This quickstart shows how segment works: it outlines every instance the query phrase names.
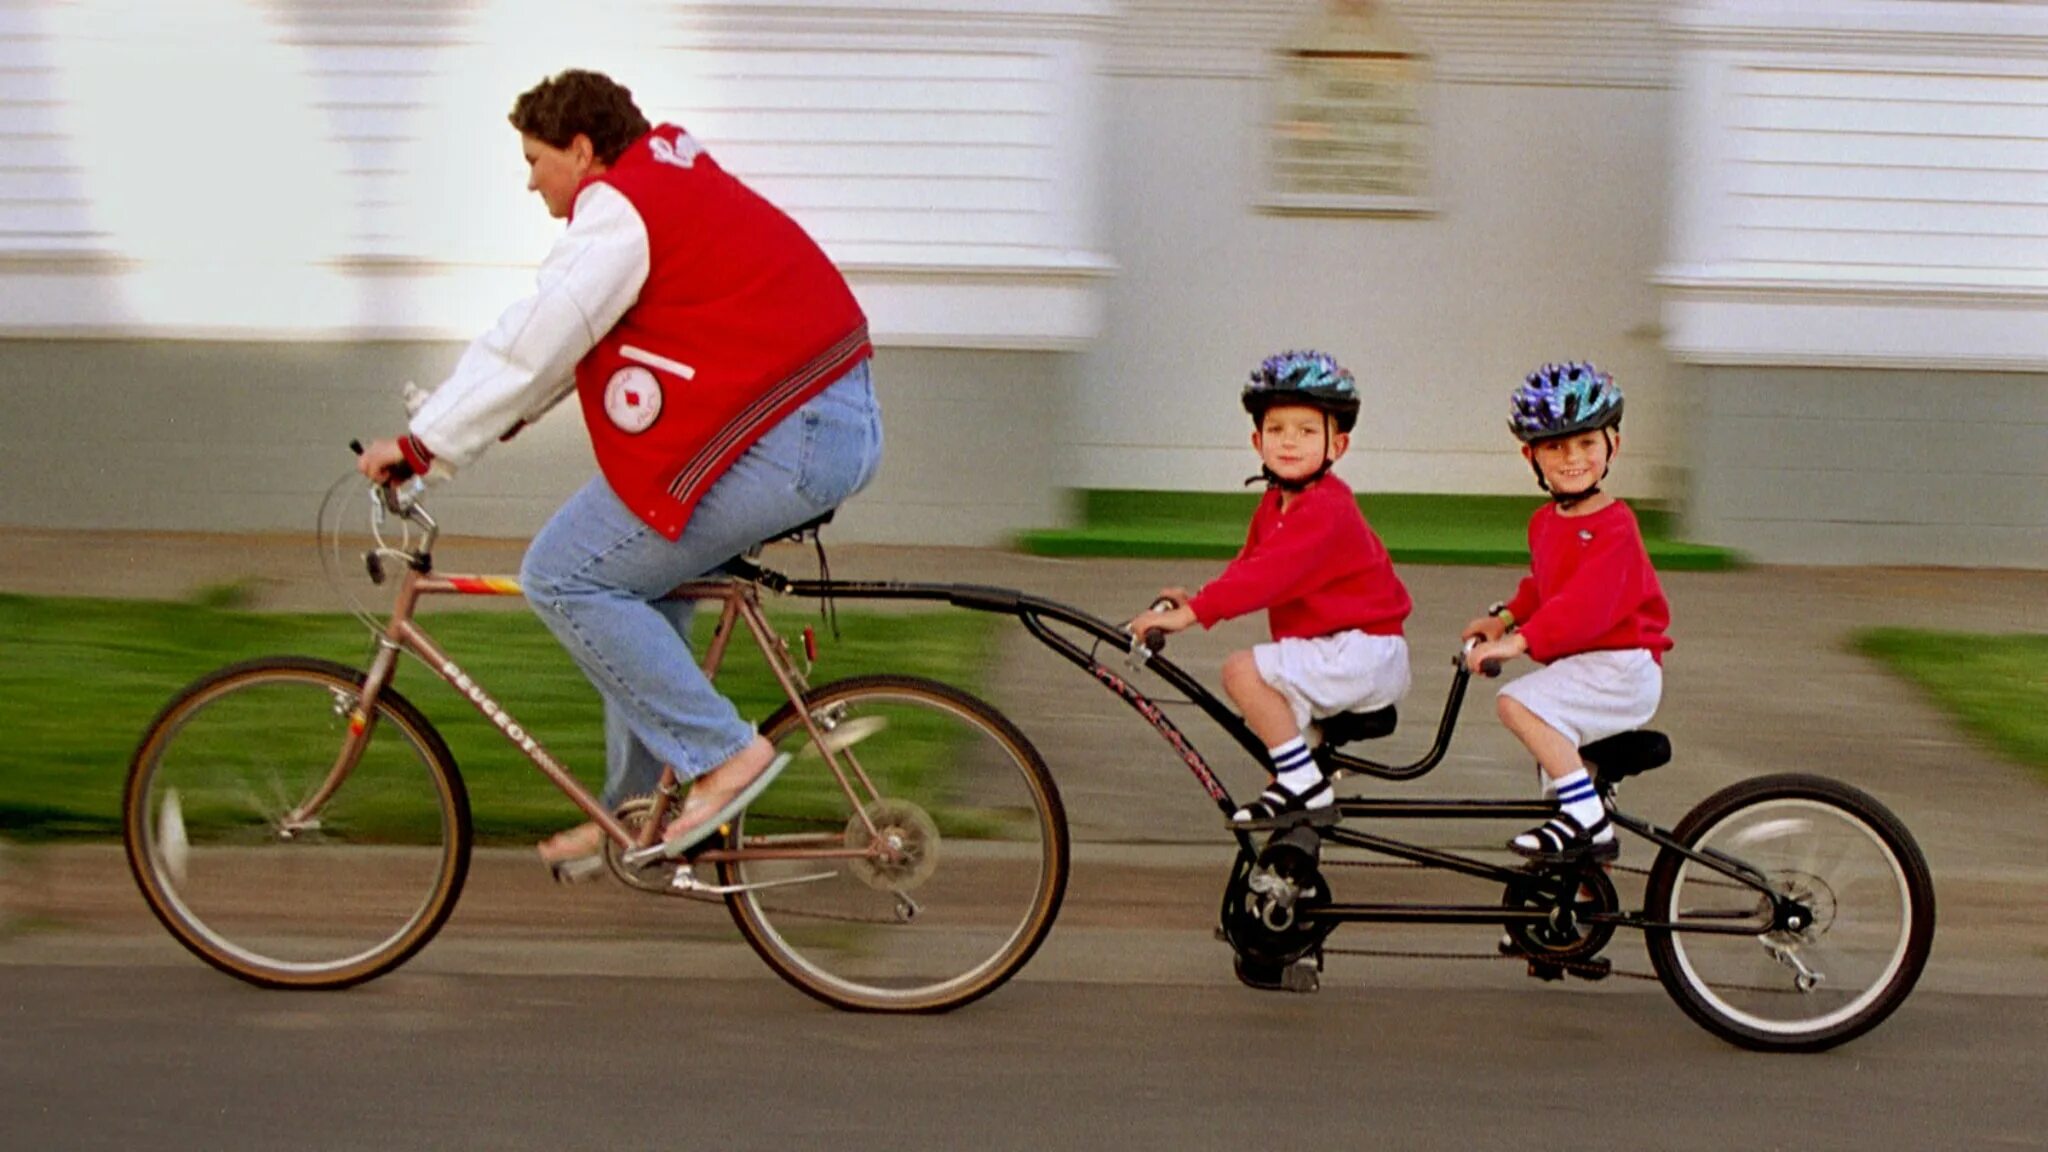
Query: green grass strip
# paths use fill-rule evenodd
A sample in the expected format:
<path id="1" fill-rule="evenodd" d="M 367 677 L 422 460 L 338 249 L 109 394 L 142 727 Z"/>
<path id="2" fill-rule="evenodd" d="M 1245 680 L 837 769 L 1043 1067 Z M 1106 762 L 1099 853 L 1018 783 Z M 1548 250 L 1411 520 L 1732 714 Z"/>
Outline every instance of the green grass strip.
<path id="1" fill-rule="evenodd" d="M 372 651 L 368 631 L 350 616 L 259 614 L 188 604 L 0 596 L 0 798 L 0 835 L 21 839 L 118 835 L 120 793 L 130 757 L 147 724 L 176 691 L 203 674 L 226 663 L 273 654 L 314 655 L 361 667 Z M 595 792 L 603 775 L 602 708 L 594 691 L 545 628 L 532 616 L 514 612 L 442 612 L 422 620 L 446 651 Z M 974 693 L 983 689 L 999 617 L 960 611 L 902 614 L 839 613 L 842 637 L 835 641 L 811 607 L 793 605 L 770 615 L 792 640 L 806 623 L 816 627 L 822 653 L 814 682 L 883 671 L 929 676 Z M 487 721 L 415 660 L 401 663 L 395 687 L 424 712 L 446 738 L 468 787 L 479 835 L 491 839 L 520 838 L 573 821 L 577 811 Z M 719 683 L 750 720 L 761 720 L 783 700 L 751 640 L 737 634 Z M 714 620 L 708 610 L 697 619 L 698 651 Z"/>
<path id="2" fill-rule="evenodd" d="M 1861 632 L 1852 639 L 1857 650 L 1880 661 L 1927 692 L 1934 702 L 1960 725 L 2002 753 L 2048 778 L 2048 674 L 2048 636 L 1954 633 L 1882 627 Z"/>
<path id="3" fill-rule="evenodd" d="M 1023 533 L 1018 542 L 1019 549 L 1038 556 L 1227 559 L 1238 553 L 1259 494 L 1121 490 L 1084 490 L 1080 495 L 1080 526 Z M 1359 504 L 1397 562 L 1478 565 L 1527 565 L 1526 533 L 1528 520 L 1538 502 L 1521 497 L 1375 493 L 1359 496 Z M 1739 566 L 1742 559 L 1729 549 L 1674 540 L 1675 517 L 1661 506 L 1632 502 L 1654 563 L 1669 570 L 1723 570 Z"/>

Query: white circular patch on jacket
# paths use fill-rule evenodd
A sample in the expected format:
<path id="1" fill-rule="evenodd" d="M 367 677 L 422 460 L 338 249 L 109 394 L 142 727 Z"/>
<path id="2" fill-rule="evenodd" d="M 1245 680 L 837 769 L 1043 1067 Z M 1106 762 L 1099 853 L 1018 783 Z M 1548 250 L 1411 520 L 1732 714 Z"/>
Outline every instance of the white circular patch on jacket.
<path id="1" fill-rule="evenodd" d="M 629 366 L 618 369 L 611 377 L 604 396 L 604 405 L 607 416 L 618 428 L 630 434 L 642 433 L 655 422 L 662 408 L 663 396 L 660 384 L 654 374 L 645 367 Z"/>

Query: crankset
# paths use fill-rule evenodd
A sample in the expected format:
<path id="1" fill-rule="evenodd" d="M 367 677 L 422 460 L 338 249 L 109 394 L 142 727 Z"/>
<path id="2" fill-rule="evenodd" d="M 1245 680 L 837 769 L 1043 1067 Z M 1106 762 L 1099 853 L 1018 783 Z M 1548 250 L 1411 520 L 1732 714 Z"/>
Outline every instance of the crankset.
<path id="1" fill-rule="evenodd" d="M 1318 989 L 1321 946 L 1336 924 L 1316 917 L 1316 910 L 1331 903 L 1330 888 L 1319 867 L 1321 834 L 1313 827 L 1301 826 L 1274 834 L 1256 858 L 1240 853 L 1225 891 L 1221 913 L 1221 935 L 1235 950 L 1234 971 L 1243 984 L 1260 989 L 1310 992 Z"/>
<path id="2" fill-rule="evenodd" d="M 1559 980 L 1567 973 L 1591 980 L 1603 979 L 1611 971 L 1609 962 L 1597 955 L 1611 940 L 1616 927 L 1611 918 L 1619 912 L 1619 896 L 1605 868 L 1587 863 L 1555 868 L 1532 867 L 1526 878 L 1509 882 L 1503 894 L 1503 908 L 1516 910 L 1533 909 L 1548 913 L 1543 920 L 1514 919 L 1505 922 L 1500 948 L 1502 954 L 1526 956 L 1531 976 L 1546 980 Z"/>

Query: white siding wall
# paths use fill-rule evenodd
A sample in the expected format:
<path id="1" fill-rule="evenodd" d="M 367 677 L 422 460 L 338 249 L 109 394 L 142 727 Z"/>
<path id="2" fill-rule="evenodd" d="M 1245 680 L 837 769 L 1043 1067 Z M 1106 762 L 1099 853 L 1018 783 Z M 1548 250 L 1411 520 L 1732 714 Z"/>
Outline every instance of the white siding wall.
<path id="1" fill-rule="evenodd" d="M 1107 338 L 1089 353 L 1076 408 L 1079 486 L 1228 490 L 1256 468 L 1236 393 L 1247 371 L 1270 352 L 1307 344 L 1332 350 L 1363 379 L 1367 415 L 1340 473 L 1359 487 L 1390 491 L 1531 492 L 1534 482 L 1504 428 L 1505 397 L 1525 372 L 1548 359 L 1591 358 L 1618 374 L 1630 396 L 1627 449 L 1612 486 L 1625 494 L 1679 495 L 1673 443 L 1683 419 L 1674 373 L 1662 349 L 1651 276 L 1662 256 L 1669 157 L 1669 54 L 1656 0 L 1390 0 L 1384 6 L 1430 57 L 1434 214 L 1420 218 L 1260 213 L 1272 48 L 1313 6 L 1277 0 L 1132 0 L 1114 42 L 1108 118 L 1110 245 L 1124 271 L 1109 292 Z"/>
<path id="2" fill-rule="evenodd" d="M 2026 4 L 1716 0 L 1684 8 L 1679 29 L 1686 81 L 1676 146 L 1686 163 L 1677 186 L 1671 263 L 1660 276 L 1671 288 L 1671 348 L 1696 363 L 2048 369 L 2048 7 Z"/>
<path id="3" fill-rule="evenodd" d="M 722 162 L 790 210 L 849 271 L 881 341 L 978 347 L 1070 347 L 1096 332 L 1100 251 L 1094 164 L 1100 41 L 1109 25 L 1099 0 L 962 0 L 877 9 L 844 0 L 697 4 L 642 0 L 201 0 L 0 2 L 0 333 L 260 338 L 467 337 L 521 290 L 557 227 L 536 209 L 505 114 L 515 94 L 565 65 L 603 68 L 630 85 L 650 119 L 684 122 Z"/>

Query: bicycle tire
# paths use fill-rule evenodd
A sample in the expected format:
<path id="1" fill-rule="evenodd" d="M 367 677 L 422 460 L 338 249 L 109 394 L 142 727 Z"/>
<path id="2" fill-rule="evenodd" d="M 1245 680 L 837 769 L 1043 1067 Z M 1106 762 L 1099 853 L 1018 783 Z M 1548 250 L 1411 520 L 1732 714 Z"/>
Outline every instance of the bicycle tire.
<path id="1" fill-rule="evenodd" d="M 336 762 L 365 673 L 331 661 L 285 655 L 242 662 L 211 672 L 180 691 L 153 719 L 131 760 L 123 797 L 124 842 L 131 872 L 153 914 L 185 948 L 223 972 L 262 987 L 336 990 L 386 973 L 416 954 L 446 922 L 466 879 L 473 835 L 466 789 L 443 739 L 414 706 L 388 686 L 379 693 L 369 746 L 311 822 L 290 823 L 284 815 L 310 798 Z"/>
<path id="2" fill-rule="evenodd" d="M 735 892 L 726 901 L 740 932 L 775 973 L 808 995 L 844 1010 L 932 1014 L 960 1007 L 998 988 L 1030 959 L 1050 930 L 1063 898 L 1070 862 L 1068 828 L 1058 791 L 1038 752 L 1016 727 L 989 704 L 948 685 L 917 677 L 873 674 L 819 686 L 806 694 L 806 708 L 842 747 L 841 760 L 875 785 L 862 807 L 877 829 L 905 846 L 900 861 L 740 860 L 722 862 L 718 872 L 725 885 L 796 880 L 784 887 Z M 838 835 L 849 849 L 871 844 L 865 823 L 832 774 L 794 705 L 786 705 L 760 727 L 767 739 L 796 756 L 780 778 L 727 829 L 726 848 L 766 848 L 778 837 L 812 842 Z"/>
<path id="3" fill-rule="evenodd" d="M 1741 781 L 1706 798 L 1681 820 L 1672 837 L 1689 849 L 1719 851 L 1761 871 L 1776 891 L 1798 895 L 1813 912 L 1812 922 L 1795 929 L 1740 936 L 1658 928 L 1646 929 L 1646 945 L 1659 980 L 1683 1011 L 1706 1030 L 1740 1047 L 1768 1051 L 1813 1053 L 1860 1037 L 1886 1019 L 1909 996 L 1930 954 L 1936 920 L 1932 874 L 1911 834 L 1892 812 L 1867 794 L 1842 782 L 1807 774 L 1782 774 Z M 1645 889 L 1645 918 L 1677 924 L 1769 914 L 1761 894 L 1667 847 L 1654 862 Z M 1822 864 L 1817 849 L 1825 835 L 1839 838 L 1830 862 Z"/>

